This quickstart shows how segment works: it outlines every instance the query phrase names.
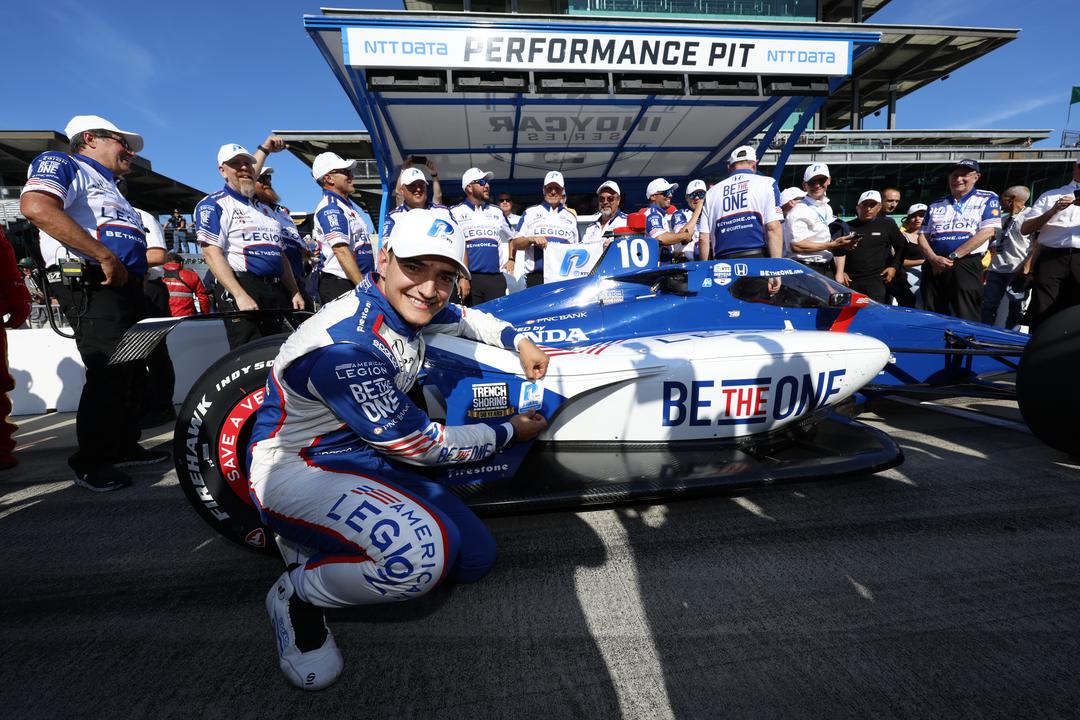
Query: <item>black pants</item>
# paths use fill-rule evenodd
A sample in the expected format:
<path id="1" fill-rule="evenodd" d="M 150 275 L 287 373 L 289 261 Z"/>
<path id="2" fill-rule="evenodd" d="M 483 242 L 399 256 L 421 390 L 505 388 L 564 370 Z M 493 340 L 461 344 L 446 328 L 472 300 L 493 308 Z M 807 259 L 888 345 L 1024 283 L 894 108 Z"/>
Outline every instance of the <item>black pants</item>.
<path id="1" fill-rule="evenodd" d="M 752 250 L 746 250 L 716 254 L 715 248 L 713 259 L 720 260 L 754 258 L 768 258 L 765 246 L 760 249 Z"/>
<path id="2" fill-rule="evenodd" d="M 1080 249 L 1040 247 L 1033 270 L 1033 280 L 1031 300 L 1026 317 L 1026 321 L 1032 331 L 1043 321 L 1058 311 L 1076 304 L 1080 304 Z"/>
<path id="3" fill-rule="evenodd" d="M 143 275 L 129 274 L 127 283 L 121 287 L 102 286 L 99 279 L 73 288 L 57 283 L 49 283 L 50 292 L 58 301 L 61 310 L 71 323 L 77 347 L 86 370 L 85 382 L 82 389 L 76 418 L 77 450 L 68 460 L 70 466 L 79 474 L 111 464 L 123 456 L 140 439 L 139 416 L 140 399 L 134 363 L 108 365 L 109 360 L 126 330 L 144 317 Z"/>
<path id="4" fill-rule="evenodd" d="M 924 264 L 923 281 L 922 288 L 925 308 L 933 312 L 976 322 L 980 322 L 982 298 L 982 269 L 981 255 L 975 254 L 956 259 L 953 266 L 940 272 L 935 272 L 929 263 Z"/>
<path id="5" fill-rule="evenodd" d="M 355 289 L 356 285 L 351 280 L 324 272 L 320 274 L 318 285 L 321 304 L 323 306 L 340 296 Z"/>
<path id="6" fill-rule="evenodd" d="M 142 372 L 136 371 L 137 381 L 143 384 L 141 395 L 143 405 L 142 413 L 159 412 L 169 412 L 173 410 L 173 397 L 175 386 L 175 373 L 165 340 L 162 340 L 146 360 Z M 146 312 L 147 317 L 170 317 L 168 290 L 161 279 L 147 281 L 144 286 L 144 293 L 147 301 Z"/>
<path id="7" fill-rule="evenodd" d="M 871 275 L 862 277 L 850 279 L 850 286 L 852 290 L 866 295 L 875 301 L 884 304 L 888 304 L 888 293 L 884 282 L 880 275 Z"/>
<path id="8" fill-rule="evenodd" d="M 505 278 L 502 273 L 483 273 L 473 272 L 471 282 L 471 294 L 466 304 L 471 307 L 493 299 L 505 296 L 507 287 Z"/>
<path id="9" fill-rule="evenodd" d="M 916 297 L 908 281 L 906 268 L 901 268 L 892 282 L 887 285 L 887 291 L 896 299 L 898 306 L 912 308 L 916 307 Z"/>
<path id="10" fill-rule="evenodd" d="M 543 271 L 534 271 L 526 274 L 526 287 L 532 287 L 543 284 Z"/>
<path id="11" fill-rule="evenodd" d="M 251 317 L 240 317 L 225 319 L 225 325 L 230 349 L 234 349 L 255 339 L 280 333 L 283 329 L 282 315 L 258 315 L 252 314 Z M 236 278 L 240 285 L 257 304 L 260 310 L 291 308 L 291 297 L 281 281 L 274 282 L 245 273 L 236 273 Z M 238 309 L 234 297 L 219 283 L 215 288 L 215 297 L 219 311 L 234 311 Z"/>

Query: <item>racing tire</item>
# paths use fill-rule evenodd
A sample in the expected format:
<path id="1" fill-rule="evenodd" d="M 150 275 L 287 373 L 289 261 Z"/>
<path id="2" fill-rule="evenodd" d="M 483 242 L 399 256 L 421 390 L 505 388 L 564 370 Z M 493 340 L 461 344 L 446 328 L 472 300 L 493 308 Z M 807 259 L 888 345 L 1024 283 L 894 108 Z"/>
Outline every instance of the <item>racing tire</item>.
<path id="1" fill-rule="evenodd" d="M 287 333 L 255 340 L 224 356 L 208 368 L 192 386 L 179 413 L 174 433 L 173 455 L 180 486 L 197 513 L 215 530 L 230 540 L 255 551 L 277 554 L 271 531 L 263 525 L 249 496 L 244 457 L 255 419 L 255 412 L 263 402 L 266 382 L 274 360 Z"/>
<path id="2" fill-rule="evenodd" d="M 1035 436 L 1047 445 L 1076 457 L 1080 457 L 1080 394 L 1080 305 L 1057 312 L 1038 327 L 1028 342 L 1021 358 L 1016 380 L 1018 405 L 1024 420 Z"/>

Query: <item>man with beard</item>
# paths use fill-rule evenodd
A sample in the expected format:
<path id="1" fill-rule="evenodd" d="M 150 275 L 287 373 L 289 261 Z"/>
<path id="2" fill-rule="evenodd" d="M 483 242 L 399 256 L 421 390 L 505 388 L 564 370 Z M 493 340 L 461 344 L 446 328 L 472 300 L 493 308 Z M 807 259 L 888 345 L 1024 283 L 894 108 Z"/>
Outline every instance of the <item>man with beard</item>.
<path id="1" fill-rule="evenodd" d="M 263 167 L 256 181 L 255 188 L 255 196 L 261 204 L 260 209 L 270 217 L 279 222 L 282 228 L 282 240 L 284 254 L 288 262 L 301 295 L 304 301 L 304 310 L 313 311 L 313 301 L 304 288 L 304 281 L 308 274 L 305 270 L 305 265 L 310 257 L 309 251 L 287 209 L 280 202 L 280 197 L 273 187 L 272 183 L 273 167 Z"/>
<path id="2" fill-rule="evenodd" d="M 346 161 L 333 152 L 325 152 L 315 157 L 312 167 L 312 175 L 324 192 L 314 213 L 313 234 L 320 248 L 322 266 L 319 279 L 319 294 L 323 305 L 343 294 L 352 291 L 365 275 L 374 270 L 374 249 L 370 234 L 375 228 L 369 216 L 352 202 L 351 195 L 354 189 L 354 172 L 357 160 Z"/>
<path id="3" fill-rule="evenodd" d="M 611 241 L 610 237 L 605 238 L 605 234 L 627 226 L 627 215 L 620 210 L 621 200 L 621 192 L 617 183 L 611 179 L 602 183 L 597 190 L 599 216 L 585 231 L 583 238 L 584 243 L 604 241 L 606 247 Z"/>
<path id="4" fill-rule="evenodd" d="M 466 305 L 472 306 L 506 295 L 506 280 L 500 269 L 508 252 L 508 243 L 514 233 L 502 212 L 489 202 L 491 191 L 490 181 L 494 174 L 470 167 L 462 176 L 462 187 L 465 193 L 465 200 L 449 209 L 451 215 L 459 227 L 465 241 L 465 263 L 471 273 L 471 281 L 463 277 L 459 281 L 459 291 Z"/>
<path id="5" fill-rule="evenodd" d="M 129 173 L 135 153 L 143 148 L 143 137 L 120 129 L 102 117 L 87 115 L 74 117 L 64 130 L 70 141 L 70 154 L 50 150 L 33 159 L 21 197 L 21 213 L 40 230 L 40 246 L 51 297 L 57 298 L 62 312 L 70 320 L 86 374 L 76 418 L 78 449 L 68 460 L 79 486 L 101 493 L 128 487 L 132 481 L 120 468 L 168 460 L 170 453 L 148 451 L 137 444 L 140 437 L 134 368 L 131 363 L 109 364 L 109 360 L 127 329 L 144 317 L 143 279 L 148 268 L 143 220 L 118 190 L 115 179 Z M 61 264 L 67 273 L 68 281 L 62 279 Z M 71 279 L 71 270 L 78 270 L 78 279 Z"/>
<path id="6" fill-rule="evenodd" d="M 304 309 L 304 303 L 291 269 L 283 254 L 281 223 L 263 213 L 255 194 L 255 157 L 239 144 L 225 144 L 219 150 L 217 156 L 219 171 L 226 182 L 223 188 L 200 201 L 195 210 L 194 222 L 204 257 L 216 281 L 214 292 L 218 310 L 248 312 L 275 309 Z M 282 316 L 278 314 L 257 315 L 230 317 L 225 323 L 231 349 L 261 337 L 282 332 Z"/>

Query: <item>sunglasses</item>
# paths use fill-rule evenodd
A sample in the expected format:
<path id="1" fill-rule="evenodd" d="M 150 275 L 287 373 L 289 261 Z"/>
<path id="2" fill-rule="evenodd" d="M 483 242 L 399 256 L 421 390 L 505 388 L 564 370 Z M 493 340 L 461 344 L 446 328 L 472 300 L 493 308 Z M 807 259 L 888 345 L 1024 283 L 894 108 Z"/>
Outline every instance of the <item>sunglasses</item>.
<path id="1" fill-rule="evenodd" d="M 120 144 L 126 151 L 131 152 L 130 146 L 126 139 L 121 136 L 110 133 L 97 133 L 95 137 L 112 140 Z"/>
<path id="2" fill-rule="evenodd" d="M 489 180 L 482 178 L 473 181 L 473 184 L 476 184 L 482 187 L 487 187 L 489 184 Z"/>
<path id="3" fill-rule="evenodd" d="M 267 175 L 262 175 L 256 180 L 261 184 L 267 185 L 271 185 L 272 181 L 271 176 Z"/>
<path id="4" fill-rule="evenodd" d="M 563 190 L 562 186 L 554 185 L 551 185 L 544 187 L 544 194 L 562 194 Z"/>
<path id="5" fill-rule="evenodd" d="M 328 174 L 339 174 L 351 179 L 354 175 L 352 170 L 344 169 L 337 170 L 333 170 Z"/>
<path id="6" fill-rule="evenodd" d="M 501 204 L 504 203 L 510 203 L 513 201 L 509 198 L 500 198 L 497 202 Z"/>
<path id="7" fill-rule="evenodd" d="M 820 186 L 824 185 L 828 178 L 812 178 L 805 183 L 811 187 Z"/>
<path id="8" fill-rule="evenodd" d="M 694 191 L 688 195 L 688 198 L 693 199 L 703 199 L 706 193 L 703 191 Z"/>

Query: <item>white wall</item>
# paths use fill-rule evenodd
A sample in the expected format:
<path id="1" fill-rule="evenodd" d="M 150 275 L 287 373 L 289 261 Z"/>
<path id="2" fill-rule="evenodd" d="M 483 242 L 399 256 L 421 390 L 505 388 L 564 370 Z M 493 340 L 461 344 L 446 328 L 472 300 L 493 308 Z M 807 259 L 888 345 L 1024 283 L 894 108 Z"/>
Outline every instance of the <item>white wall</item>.
<path id="1" fill-rule="evenodd" d="M 73 340 L 60 337 L 49 328 L 8 330 L 9 364 L 16 386 L 11 395 L 14 416 L 44 413 L 48 410 L 76 411 L 85 377 L 85 370 Z M 167 343 L 176 374 L 174 403 L 181 403 L 195 381 L 203 371 L 229 350 L 221 319 L 182 323 L 169 334 Z"/>

